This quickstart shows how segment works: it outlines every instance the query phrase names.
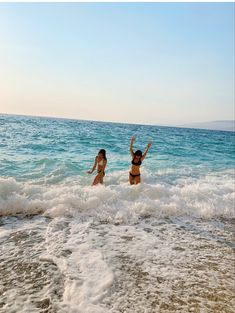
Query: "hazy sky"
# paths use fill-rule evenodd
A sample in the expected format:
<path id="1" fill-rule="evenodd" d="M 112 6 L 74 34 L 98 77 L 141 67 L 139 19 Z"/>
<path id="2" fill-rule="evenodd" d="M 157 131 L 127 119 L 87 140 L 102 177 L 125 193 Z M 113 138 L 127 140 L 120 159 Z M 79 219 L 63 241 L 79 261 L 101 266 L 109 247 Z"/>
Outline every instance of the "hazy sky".
<path id="1" fill-rule="evenodd" d="M 170 123 L 174 124 L 215 120 L 234 119 L 234 3 L 86 3 L 7 3 L 0 3 L 0 112 L 33 115 L 65 117 L 84 119 L 143 123 Z"/>

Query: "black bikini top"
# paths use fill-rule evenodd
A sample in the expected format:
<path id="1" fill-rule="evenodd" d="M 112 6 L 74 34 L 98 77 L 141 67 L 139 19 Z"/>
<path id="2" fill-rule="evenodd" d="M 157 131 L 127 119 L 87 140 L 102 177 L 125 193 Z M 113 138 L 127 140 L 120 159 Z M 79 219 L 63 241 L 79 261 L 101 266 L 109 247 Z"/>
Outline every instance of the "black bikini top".
<path id="1" fill-rule="evenodd" d="M 139 166 L 142 164 L 141 160 L 139 160 L 139 161 L 135 163 L 134 160 L 134 158 L 131 163 L 134 165 Z"/>

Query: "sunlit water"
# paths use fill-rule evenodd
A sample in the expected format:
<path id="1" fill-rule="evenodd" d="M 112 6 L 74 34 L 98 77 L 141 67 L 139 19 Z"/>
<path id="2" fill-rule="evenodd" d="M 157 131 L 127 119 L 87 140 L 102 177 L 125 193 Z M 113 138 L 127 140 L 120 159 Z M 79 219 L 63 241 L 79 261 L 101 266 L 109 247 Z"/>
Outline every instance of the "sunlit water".
<path id="1" fill-rule="evenodd" d="M 228 132 L 95 122 L 72 120 L 0 115 L 0 312 L 17 312 L 99 313 L 216 312 L 234 312 L 234 250 L 233 237 L 234 215 L 234 173 L 235 149 L 234 132 Z M 128 175 L 131 159 L 129 152 L 129 140 L 134 134 L 137 139 L 134 148 L 144 150 L 148 141 L 152 141 L 152 146 L 141 168 L 142 184 L 138 186 L 128 186 Z M 92 167 L 95 156 L 100 148 L 106 149 L 108 161 L 105 179 L 105 186 L 91 187 L 93 177 L 85 173 Z"/>

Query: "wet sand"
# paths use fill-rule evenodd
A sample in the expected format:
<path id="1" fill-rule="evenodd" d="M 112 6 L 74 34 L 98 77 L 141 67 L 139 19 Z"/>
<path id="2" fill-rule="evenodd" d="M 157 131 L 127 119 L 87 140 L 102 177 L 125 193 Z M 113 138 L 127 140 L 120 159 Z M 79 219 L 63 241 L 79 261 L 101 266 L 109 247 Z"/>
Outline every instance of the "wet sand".
<path id="1" fill-rule="evenodd" d="M 234 220 L 218 220 L 210 221 L 206 220 L 164 219 L 157 221 L 147 217 L 134 225 L 116 225 L 105 223 L 92 223 L 88 231 L 93 247 L 101 252 L 104 260 L 108 265 L 114 274 L 114 280 L 112 285 L 100 300 L 100 307 L 111 313 L 158 313 L 179 312 L 234 313 L 234 253 L 232 235 Z M 1 247 L 0 272 L 0 313 L 36 312 L 45 313 L 75 312 L 60 304 L 63 300 L 65 276 L 53 262 L 45 261 L 42 257 L 46 252 L 45 232 L 52 219 L 39 216 L 25 218 L 21 217 L 1 218 L 2 234 L 0 238 Z M 72 253 L 61 240 L 61 248 L 57 250 L 57 256 L 65 260 L 69 259 Z M 71 220 L 67 219 L 63 224 L 63 231 L 68 235 Z"/>

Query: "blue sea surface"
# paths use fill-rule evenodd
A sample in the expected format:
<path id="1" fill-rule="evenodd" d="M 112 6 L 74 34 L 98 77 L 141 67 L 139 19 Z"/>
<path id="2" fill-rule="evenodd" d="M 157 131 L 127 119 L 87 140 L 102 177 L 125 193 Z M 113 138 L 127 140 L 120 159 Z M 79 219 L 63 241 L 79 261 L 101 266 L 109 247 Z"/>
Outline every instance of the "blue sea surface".
<path id="1" fill-rule="evenodd" d="M 235 139 L 234 132 L 192 129 L 143 125 L 113 123 L 53 118 L 6 115 L 0 115 L 0 177 L 13 177 L 18 181 L 30 181 L 50 183 L 58 183 L 69 177 L 81 176 L 87 177 L 86 171 L 92 167 L 94 159 L 99 149 L 106 149 L 108 162 L 106 171 L 109 176 L 116 171 L 127 171 L 126 178 L 128 180 L 128 171 L 130 167 L 131 157 L 129 153 L 130 137 L 136 136 L 134 148 L 144 150 L 148 142 L 152 141 L 152 145 L 142 167 L 157 181 L 174 182 L 177 178 L 190 177 L 198 177 L 213 172 L 220 172 L 233 169 L 235 164 Z"/>
<path id="2" fill-rule="evenodd" d="M 232 262 L 234 258 L 233 243 L 235 192 L 234 188 L 235 142 L 234 132 L 218 131 L 63 119 L 9 115 L 0 115 L 0 313 L 10 312 L 33 313 L 51 312 L 60 313 L 127 313 L 212 312 L 234 312 L 234 269 Z M 152 145 L 141 167 L 141 185 L 129 186 L 128 175 L 131 164 L 129 145 L 131 136 L 137 137 L 133 148 L 144 150 L 150 140 Z M 108 161 L 103 185 L 91 186 L 95 173 L 91 176 L 86 172 L 91 169 L 96 155 L 101 148 L 106 149 Z"/>

